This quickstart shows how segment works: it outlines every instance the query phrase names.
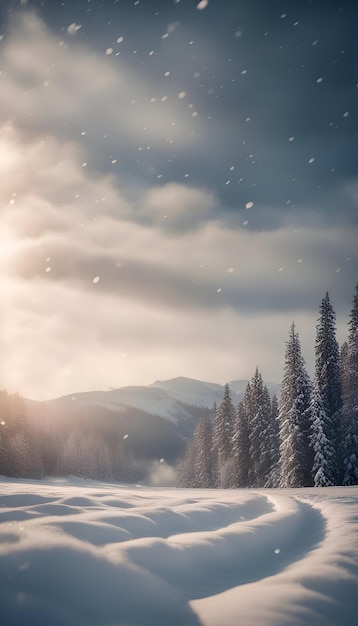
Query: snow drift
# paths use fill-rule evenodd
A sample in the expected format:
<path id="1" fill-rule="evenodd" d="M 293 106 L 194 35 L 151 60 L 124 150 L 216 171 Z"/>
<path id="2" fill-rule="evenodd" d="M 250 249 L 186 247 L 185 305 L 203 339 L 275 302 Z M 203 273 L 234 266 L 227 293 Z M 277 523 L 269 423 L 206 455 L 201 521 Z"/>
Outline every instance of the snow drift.
<path id="1" fill-rule="evenodd" d="M 1 483 L 0 516 L 0 585 L 2 620 L 5 625 L 68 626 L 102 625 L 141 626 L 226 626 L 351 625 L 355 623 L 358 607 L 358 488 L 241 491 L 237 490 L 189 490 L 130 487 L 71 478 L 66 480 L 31 481 L 3 479 Z"/>

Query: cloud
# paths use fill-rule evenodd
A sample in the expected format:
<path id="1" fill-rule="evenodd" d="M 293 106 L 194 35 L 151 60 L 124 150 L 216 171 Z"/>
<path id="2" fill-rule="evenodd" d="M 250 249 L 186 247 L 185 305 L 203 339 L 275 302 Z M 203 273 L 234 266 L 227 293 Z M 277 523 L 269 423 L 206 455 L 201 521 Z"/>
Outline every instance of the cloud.
<path id="1" fill-rule="evenodd" d="M 2 356 L 1 385 L 34 397 L 48 397 L 92 388 L 149 383 L 154 379 L 183 375 L 220 382 L 251 375 L 258 364 L 267 379 L 280 380 L 285 339 L 291 321 L 295 319 L 311 368 L 314 329 L 319 303 L 327 289 L 339 316 L 339 338 L 345 339 L 346 320 L 354 287 L 352 277 L 356 263 L 356 234 L 347 218 L 330 220 L 331 206 L 346 198 L 350 207 L 357 204 L 356 180 L 340 188 L 323 216 L 313 201 L 291 211 L 267 202 L 258 203 L 252 194 L 242 192 L 242 202 L 234 212 L 225 206 L 207 169 L 206 186 L 175 181 L 151 184 L 135 175 L 126 176 L 100 164 L 102 153 L 109 163 L 112 154 L 96 141 L 103 136 L 103 119 L 113 131 L 112 141 L 127 164 L 137 147 L 150 145 L 165 153 L 172 137 L 188 168 L 207 140 L 180 98 L 177 84 L 168 89 L 168 100 L 161 101 L 159 84 L 142 82 L 137 73 L 113 55 L 102 54 L 81 44 L 73 34 L 60 41 L 36 14 L 27 11 L 15 17 L 1 48 L 2 61 L 1 92 L 4 115 L 0 129 L 0 271 L 2 302 L 0 337 Z M 247 211 L 244 205 L 254 200 L 254 206 Z"/>
<path id="2" fill-rule="evenodd" d="M 208 190 L 188 187 L 177 183 L 169 183 L 163 186 L 150 189 L 142 201 L 142 210 L 144 215 L 153 223 L 166 231 L 179 233 L 200 226 L 206 221 L 213 218 L 214 214 L 214 209 L 221 205 L 219 201 L 215 196 L 214 193 Z"/>
<path id="3" fill-rule="evenodd" d="M 60 136 L 69 135 L 76 129 L 89 129 L 89 136 L 82 135 L 82 142 L 93 148 L 100 135 L 102 128 L 107 127 L 120 140 L 122 147 L 132 145 L 154 147 L 164 152 L 172 148 L 173 141 L 177 150 L 196 150 L 200 142 L 201 122 L 193 119 L 186 106 L 178 100 L 175 93 L 161 93 L 161 83 L 145 79 L 116 56 L 101 55 L 72 37 L 69 41 L 60 39 L 51 33 L 40 17 L 31 10 L 14 14 L 1 48 L 2 70 L 1 83 L 3 112 L 26 129 L 45 131 L 51 130 Z M 70 24 L 70 35 L 74 32 L 75 26 Z"/>

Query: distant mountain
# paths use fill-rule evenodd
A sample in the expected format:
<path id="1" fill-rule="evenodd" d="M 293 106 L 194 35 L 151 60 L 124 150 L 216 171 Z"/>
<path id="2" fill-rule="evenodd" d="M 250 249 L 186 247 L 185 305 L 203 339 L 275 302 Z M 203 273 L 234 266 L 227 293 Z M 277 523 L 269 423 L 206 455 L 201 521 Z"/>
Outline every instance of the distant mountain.
<path id="1" fill-rule="evenodd" d="M 224 393 L 223 385 L 182 377 L 168 380 L 157 381 L 147 386 L 130 386 L 103 391 L 79 392 L 54 399 L 45 403 L 47 415 L 51 421 L 65 433 L 75 428 L 81 432 L 94 432 L 110 445 L 119 440 L 124 439 L 127 447 L 135 459 L 146 462 L 163 458 L 172 464 L 183 454 L 186 444 L 199 420 L 203 416 L 213 416 L 214 406 L 221 403 Z M 242 398 L 247 384 L 246 379 L 229 382 L 233 402 L 236 406 Z M 34 416 L 39 413 L 39 403 L 28 401 L 28 411 Z M 268 387 L 271 394 L 279 392 L 279 385 L 269 383 Z"/>
<path id="2" fill-rule="evenodd" d="M 117 412 L 125 412 L 128 407 L 135 408 L 150 414 L 162 417 L 171 421 L 176 424 L 184 417 L 191 417 L 193 410 L 197 416 L 197 409 L 211 409 L 222 401 L 224 392 L 224 386 L 219 384 L 206 382 L 184 377 L 178 377 L 169 380 L 157 381 L 147 386 L 130 386 L 104 391 L 81 392 L 69 395 L 50 401 L 51 406 L 65 407 L 94 406 Z M 239 380 L 229 382 L 234 404 L 238 404 L 241 400 L 247 384 L 247 380 Z M 278 393 L 280 386 L 273 383 L 268 385 L 270 393 Z"/>

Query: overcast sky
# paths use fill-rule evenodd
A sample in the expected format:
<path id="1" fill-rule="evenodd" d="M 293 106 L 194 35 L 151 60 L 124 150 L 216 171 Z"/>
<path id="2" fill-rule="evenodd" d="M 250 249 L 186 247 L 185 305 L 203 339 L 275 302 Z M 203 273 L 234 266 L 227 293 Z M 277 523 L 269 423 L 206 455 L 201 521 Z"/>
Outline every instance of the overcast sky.
<path id="1" fill-rule="evenodd" d="M 344 341 L 358 273 L 358 5 L 348 0 L 242 0 L 237 2 L 218 0 L 118 0 L 114 1 L 2 0 L 0 11 L 0 312 L 0 386 L 39 400 L 77 391 L 142 384 L 181 375 L 220 383 L 251 376 L 258 365 L 266 381 L 281 381 L 285 346 L 291 321 L 295 321 L 310 375 L 313 371 L 315 330 L 320 302 L 328 290 L 337 315 L 338 340 Z"/>

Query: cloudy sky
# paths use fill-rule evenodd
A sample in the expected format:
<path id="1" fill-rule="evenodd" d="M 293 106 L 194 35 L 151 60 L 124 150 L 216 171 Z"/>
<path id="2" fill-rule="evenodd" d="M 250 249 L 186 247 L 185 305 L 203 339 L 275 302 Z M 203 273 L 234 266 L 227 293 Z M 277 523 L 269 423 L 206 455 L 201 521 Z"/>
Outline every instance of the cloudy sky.
<path id="1" fill-rule="evenodd" d="M 257 364 L 266 381 L 281 381 L 285 343 L 291 322 L 295 320 L 310 374 L 314 357 L 314 335 L 320 301 L 328 290 L 337 314 L 338 339 L 343 342 L 358 275 L 358 46 L 356 32 L 358 12 L 357 4 L 348 0 L 236 0 L 118 0 L 112 1 L 2 0 L 0 12 L 0 315 L 0 386 L 39 400 L 77 391 L 141 384 L 182 375 L 220 383 L 251 376 Z"/>

